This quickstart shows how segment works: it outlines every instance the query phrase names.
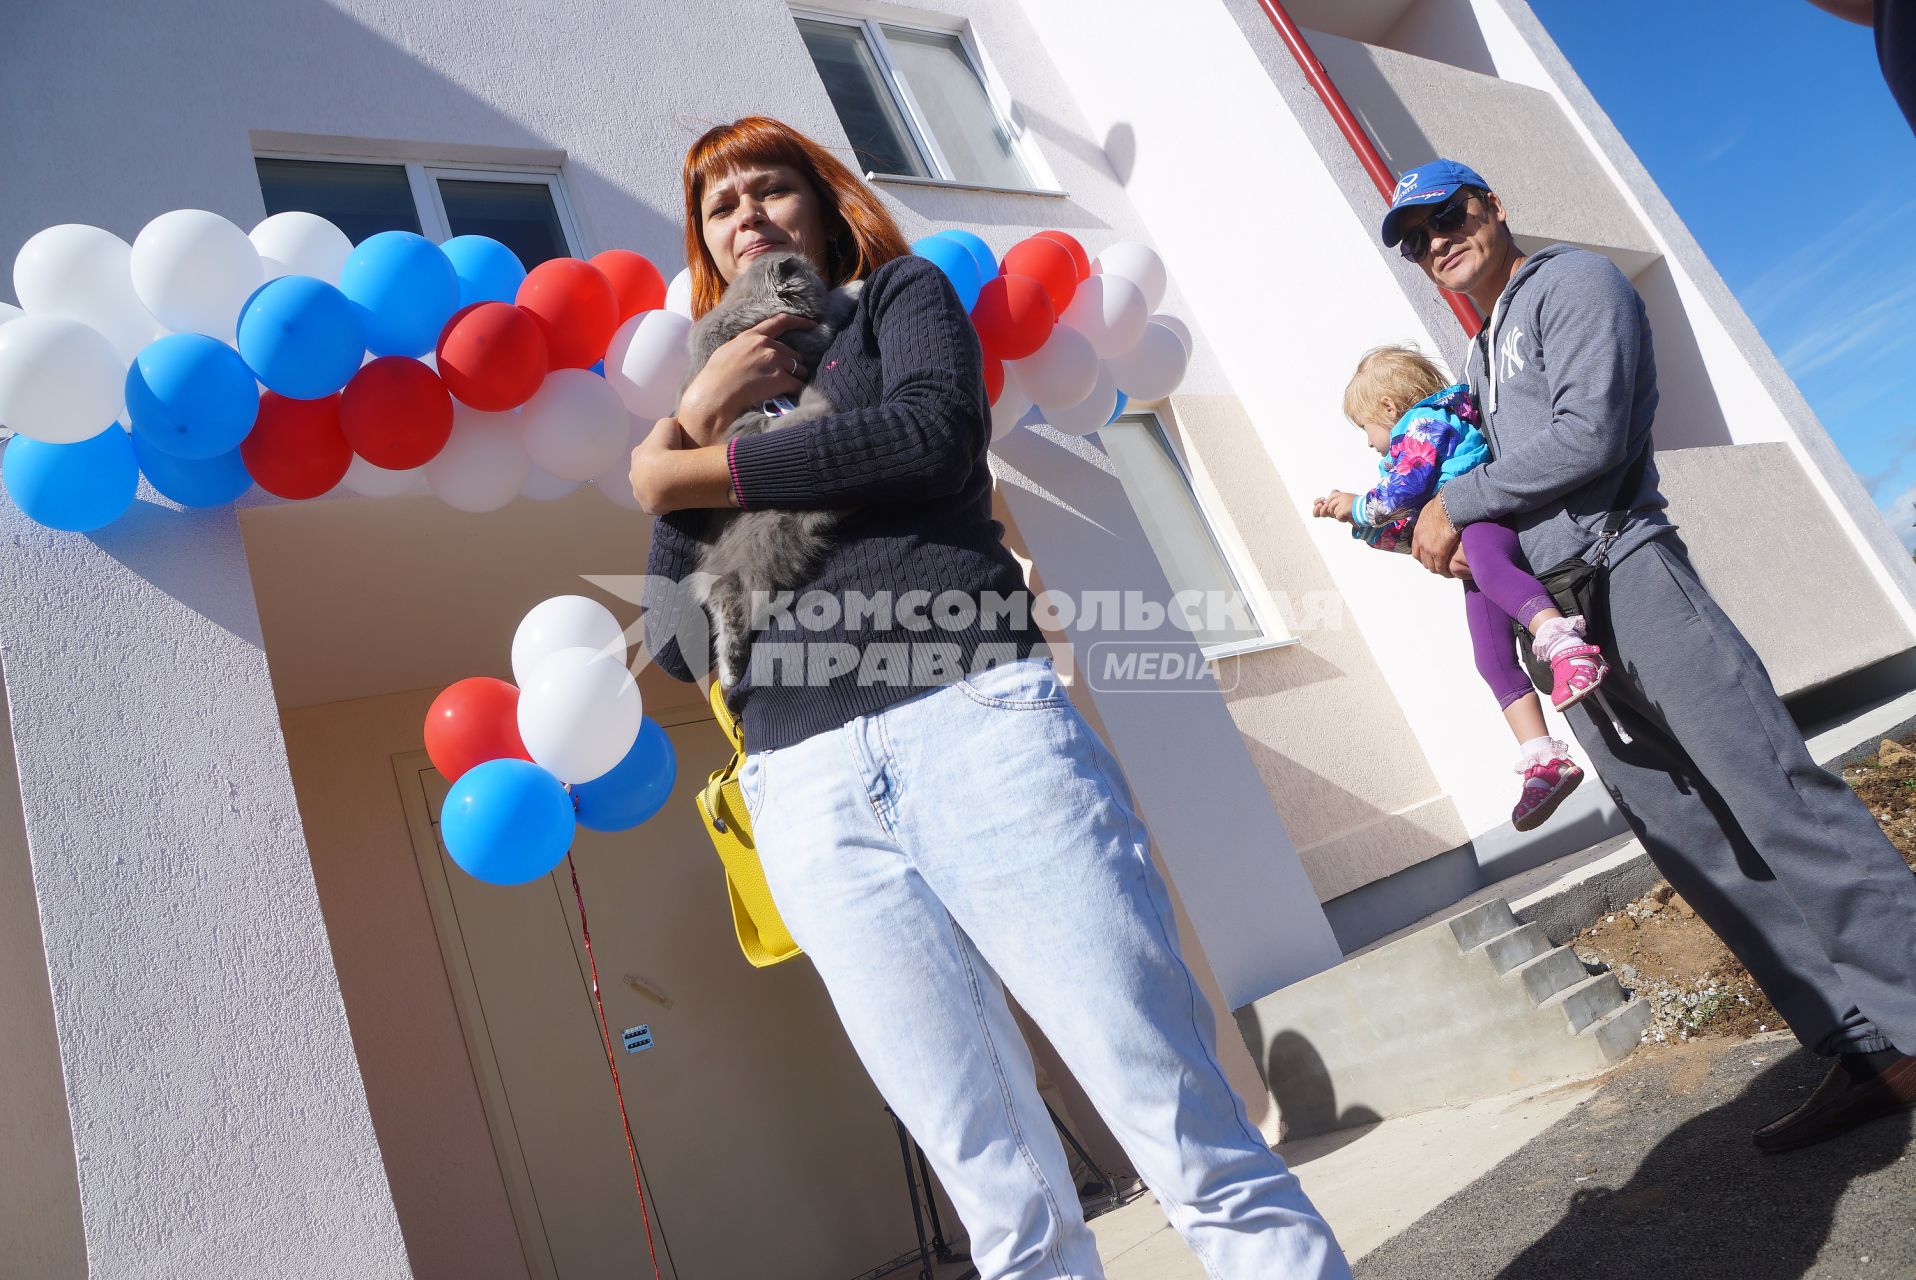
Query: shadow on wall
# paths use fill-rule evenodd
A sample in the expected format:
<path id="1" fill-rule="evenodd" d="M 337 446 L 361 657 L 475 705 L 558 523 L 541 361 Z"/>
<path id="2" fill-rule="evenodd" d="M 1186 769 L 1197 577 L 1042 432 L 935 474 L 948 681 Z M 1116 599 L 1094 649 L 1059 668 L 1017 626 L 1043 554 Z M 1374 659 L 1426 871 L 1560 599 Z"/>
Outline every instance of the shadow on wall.
<path id="1" fill-rule="evenodd" d="M 1637 274 L 1632 283 L 1644 301 L 1652 335 L 1659 397 L 1654 426 L 1656 446 L 1663 450 L 1735 443 L 1696 339 L 1693 324 L 1683 304 L 1667 261 L 1661 258 Z"/>

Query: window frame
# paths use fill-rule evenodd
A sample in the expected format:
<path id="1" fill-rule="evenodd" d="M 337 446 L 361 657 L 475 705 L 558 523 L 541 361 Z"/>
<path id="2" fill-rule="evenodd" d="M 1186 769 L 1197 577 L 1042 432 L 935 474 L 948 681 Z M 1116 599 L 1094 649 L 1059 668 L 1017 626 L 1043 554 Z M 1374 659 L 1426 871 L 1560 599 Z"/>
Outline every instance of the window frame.
<path id="1" fill-rule="evenodd" d="M 863 14 L 793 5 L 792 17 L 859 30 L 879 73 L 883 88 L 897 109 L 922 163 L 934 173 L 931 177 L 866 170 L 866 181 L 1030 195 L 1066 197 L 1026 130 L 1018 124 L 1008 95 L 990 72 L 967 22 L 943 27 L 924 20 L 935 15 L 917 14 L 905 21 L 873 13 Z M 1010 139 L 1013 150 L 1026 172 L 1030 185 L 1013 187 L 956 177 L 906 79 L 897 68 L 882 28 L 887 25 L 930 35 L 955 38 L 970 70 L 977 78 L 998 125 Z"/>
<path id="2" fill-rule="evenodd" d="M 1143 407 L 1129 406 L 1109 424 L 1136 423 L 1147 427 L 1181 476 L 1196 512 L 1217 553 L 1243 595 L 1258 635 L 1239 640 L 1199 647 L 1204 657 L 1211 661 L 1301 644 L 1301 638 L 1289 630 L 1282 611 L 1255 570 L 1247 548 L 1237 536 L 1234 526 L 1215 515 L 1180 446 L 1180 437 L 1165 423 L 1166 406 L 1159 404 Z"/>
<path id="3" fill-rule="evenodd" d="M 438 245 L 454 237 L 438 185 L 439 179 L 497 182 L 512 182 L 545 186 L 550 194 L 569 256 L 587 258 L 586 242 L 559 167 L 519 163 L 441 162 L 337 151 L 316 152 L 263 148 L 253 150 L 253 159 L 304 161 L 312 163 L 366 164 L 403 168 L 423 235 Z"/>

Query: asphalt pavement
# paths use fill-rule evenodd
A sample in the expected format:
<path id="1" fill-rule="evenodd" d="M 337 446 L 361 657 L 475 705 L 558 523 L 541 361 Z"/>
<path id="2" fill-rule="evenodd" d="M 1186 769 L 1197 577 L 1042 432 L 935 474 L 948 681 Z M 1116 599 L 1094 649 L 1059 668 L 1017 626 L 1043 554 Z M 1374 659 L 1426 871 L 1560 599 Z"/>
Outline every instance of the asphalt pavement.
<path id="1" fill-rule="evenodd" d="M 1367 1256 L 1354 1268 L 1357 1280 L 1616 1280 L 1658 1276 L 1681 1280 L 1916 1280 L 1916 1154 L 1910 1113 L 1883 1119 L 1830 1143 L 1776 1156 L 1761 1155 L 1749 1143 L 1750 1132 L 1792 1108 L 1819 1083 L 1829 1064 L 1799 1049 L 1787 1035 L 1741 1041 L 1707 1041 L 1635 1053 L 1589 1100 Z"/>

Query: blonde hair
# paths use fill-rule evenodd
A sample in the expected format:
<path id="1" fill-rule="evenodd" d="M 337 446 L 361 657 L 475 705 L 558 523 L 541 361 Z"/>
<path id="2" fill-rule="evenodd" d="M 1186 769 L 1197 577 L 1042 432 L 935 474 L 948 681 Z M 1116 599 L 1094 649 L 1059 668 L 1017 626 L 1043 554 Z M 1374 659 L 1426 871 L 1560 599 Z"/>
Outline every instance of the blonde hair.
<path id="1" fill-rule="evenodd" d="M 1418 402 L 1450 385 L 1449 378 L 1411 343 L 1382 345 L 1368 350 L 1360 360 L 1344 394 L 1343 412 L 1355 424 L 1363 427 L 1365 418 L 1378 416 L 1386 400 L 1396 405 L 1396 412 L 1387 416 L 1395 419 Z"/>

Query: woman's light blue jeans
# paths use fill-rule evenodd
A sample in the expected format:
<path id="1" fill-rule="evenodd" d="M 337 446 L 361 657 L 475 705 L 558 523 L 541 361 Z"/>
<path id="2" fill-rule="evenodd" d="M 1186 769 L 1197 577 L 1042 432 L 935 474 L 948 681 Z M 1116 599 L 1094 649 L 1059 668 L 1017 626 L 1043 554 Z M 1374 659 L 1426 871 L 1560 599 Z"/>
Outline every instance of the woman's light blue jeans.
<path id="1" fill-rule="evenodd" d="M 1249 1122 L 1216 1057 L 1213 1013 L 1180 955 L 1169 898 L 1113 756 L 1073 707 L 1047 659 L 1005 664 L 780 749 L 750 754 L 741 781 L 768 881 L 783 917 L 821 975 L 853 1044 L 881 1093 L 919 1141 L 968 1229 L 974 1258 L 985 1280 L 1037 1277 L 1095 1280 L 1103 1273 L 1025 1044 L 1005 1002 L 1005 984 L 1053 1043 L 1209 1274 L 1219 1280 L 1317 1280 L 1350 1275 L 1331 1230 Z"/>

